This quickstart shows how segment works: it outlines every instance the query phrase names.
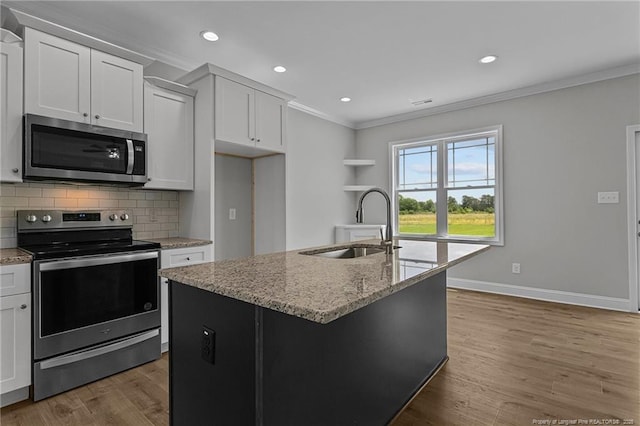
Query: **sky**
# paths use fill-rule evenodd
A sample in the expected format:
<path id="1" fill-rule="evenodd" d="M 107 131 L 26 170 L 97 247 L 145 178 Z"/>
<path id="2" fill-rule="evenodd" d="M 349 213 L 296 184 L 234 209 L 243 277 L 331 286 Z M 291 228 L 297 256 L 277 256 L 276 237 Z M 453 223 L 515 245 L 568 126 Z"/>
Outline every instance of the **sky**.
<path id="1" fill-rule="evenodd" d="M 495 173 L 495 147 L 493 138 L 489 138 L 487 146 L 485 137 L 481 139 L 452 143 L 448 144 L 447 163 L 449 187 L 454 186 L 461 189 L 449 190 L 449 195 L 454 197 L 461 203 L 463 194 L 479 198 L 484 194 L 494 195 L 493 189 L 467 189 L 467 185 L 493 185 Z M 404 193 L 403 196 L 413 198 L 420 201 L 431 199 L 435 202 L 435 190 L 437 186 L 437 158 L 436 147 L 423 146 L 422 147 L 403 149 L 405 155 L 400 157 L 399 172 L 399 184 L 406 183 L 406 188 L 427 189 L 433 188 L 433 191 L 425 191 L 409 193 Z"/>

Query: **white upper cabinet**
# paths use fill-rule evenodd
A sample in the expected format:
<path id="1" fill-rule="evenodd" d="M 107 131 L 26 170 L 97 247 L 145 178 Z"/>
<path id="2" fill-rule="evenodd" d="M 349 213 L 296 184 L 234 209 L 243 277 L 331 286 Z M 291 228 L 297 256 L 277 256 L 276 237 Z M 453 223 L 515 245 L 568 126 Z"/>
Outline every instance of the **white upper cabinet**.
<path id="1" fill-rule="evenodd" d="M 215 83 L 215 136 L 217 140 L 246 145 L 251 146 L 255 146 L 255 90 L 251 88 L 217 76 Z"/>
<path id="2" fill-rule="evenodd" d="M 238 144 L 273 152 L 285 152 L 285 113 L 286 102 L 282 99 L 224 78 L 217 76 L 215 82 L 215 135 L 216 141 Z"/>
<path id="3" fill-rule="evenodd" d="M 163 87 L 159 87 L 145 81 L 144 96 L 144 130 L 148 137 L 148 145 L 147 172 L 149 181 L 144 188 L 179 190 L 193 190 L 194 186 L 194 100 L 193 95 L 183 93 Z M 194 91 L 183 86 L 182 91 Z"/>
<path id="4" fill-rule="evenodd" d="M 273 151 L 284 152 L 285 150 L 286 108 L 286 103 L 281 99 L 277 97 L 255 90 L 255 115 L 257 142 L 256 146 Z"/>
<path id="5" fill-rule="evenodd" d="M 0 103 L 0 180 L 4 182 L 22 182 L 22 141 L 23 75 L 23 50 L 20 43 L 9 43 L 1 42 L 0 47 L 0 77 L 1 86 L 0 92 L 2 99 Z"/>
<path id="6" fill-rule="evenodd" d="M 25 82 L 25 112 L 52 117 L 132 131 L 143 132 L 143 69 L 142 65 L 57 37 L 29 28 L 25 28 Z"/>
<path id="7" fill-rule="evenodd" d="M 96 50 L 91 50 L 91 106 L 92 122 L 97 125 L 134 131 L 142 132 L 143 126 L 143 69 L 142 65 Z"/>

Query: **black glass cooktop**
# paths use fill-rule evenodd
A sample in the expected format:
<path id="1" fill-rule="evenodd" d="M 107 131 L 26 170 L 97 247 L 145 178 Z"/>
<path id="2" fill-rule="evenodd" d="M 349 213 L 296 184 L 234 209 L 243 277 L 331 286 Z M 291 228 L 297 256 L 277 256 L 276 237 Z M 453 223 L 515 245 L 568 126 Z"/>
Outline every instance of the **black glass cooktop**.
<path id="1" fill-rule="evenodd" d="M 35 260 L 62 258 L 80 256 L 85 256 L 103 254 L 117 253 L 155 249 L 160 249 L 160 243 L 136 240 L 129 241 L 88 242 L 82 243 L 65 243 L 25 246 L 21 246 L 20 248 L 32 254 Z"/>
<path id="2" fill-rule="evenodd" d="M 35 260 L 117 253 L 155 249 L 161 248 L 159 243 L 132 239 L 132 229 L 119 229 L 97 230 L 88 230 L 18 233 L 18 247 L 32 254 Z"/>

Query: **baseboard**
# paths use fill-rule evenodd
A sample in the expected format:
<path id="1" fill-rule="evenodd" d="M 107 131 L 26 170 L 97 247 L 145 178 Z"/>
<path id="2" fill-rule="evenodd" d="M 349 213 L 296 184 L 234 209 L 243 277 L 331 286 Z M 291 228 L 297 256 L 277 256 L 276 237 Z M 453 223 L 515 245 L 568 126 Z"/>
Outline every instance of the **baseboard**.
<path id="1" fill-rule="evenodd" d="M 447 287 L 485 292 L 539 300 L 567 304 L 584 306 L 605 309 L 628 312 L 630 311 L 630 301 L 626 299 L 577 293 L 505 284 L 463 279 L 448 277 L 447 282 Z"/>
<path id="2" fill-rule="evenodd" d="M 5 407 L 12 404 L 25 400 L 29 399 L 29 386 L 23 388 L 17 389 L 13 391 L 7 392 L 0 395 L 0 407 Z"/>

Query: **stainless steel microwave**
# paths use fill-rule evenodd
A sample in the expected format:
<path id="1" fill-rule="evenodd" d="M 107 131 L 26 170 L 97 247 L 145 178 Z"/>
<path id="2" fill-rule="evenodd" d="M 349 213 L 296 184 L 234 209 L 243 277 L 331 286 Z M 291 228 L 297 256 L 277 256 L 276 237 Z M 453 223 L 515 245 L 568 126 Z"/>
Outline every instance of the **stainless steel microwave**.
<path id="1" fill-rule="evenodd" d="M 147 182 L 146 169 L 146 134 L 122 130 L 29 114 L 24 115 L 24 168 L 23 179 L 28 180 L 64 180 L 142 185 Z"/>

